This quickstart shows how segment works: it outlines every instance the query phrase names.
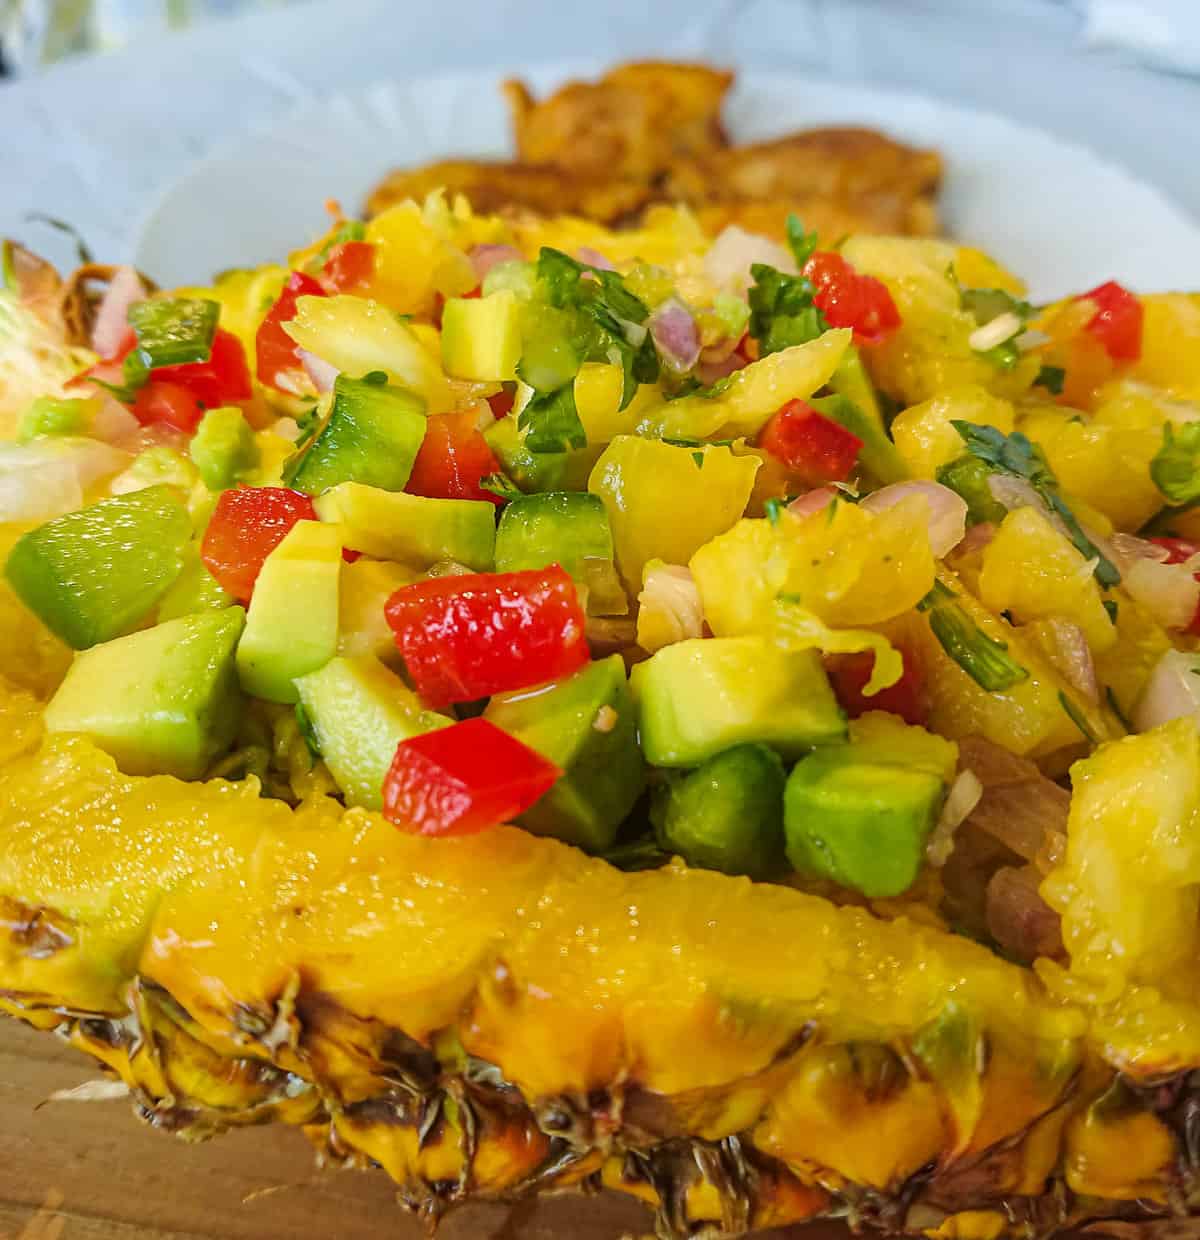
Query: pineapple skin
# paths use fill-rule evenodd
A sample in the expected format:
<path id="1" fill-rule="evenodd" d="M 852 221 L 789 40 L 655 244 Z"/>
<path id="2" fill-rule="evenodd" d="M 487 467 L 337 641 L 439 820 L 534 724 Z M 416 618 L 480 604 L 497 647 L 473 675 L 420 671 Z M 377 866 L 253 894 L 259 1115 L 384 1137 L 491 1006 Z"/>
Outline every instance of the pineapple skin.
<path id="1" fill-rule="evenodd" d="M 316 800 L 294 811 L 241 785 L 126 776 L 85 740 L 39 736 L 31 700 L 10 692 L 3 710 L 27 724 L 0 779 L 0 1009 L 64 1036 L 124 1079 L 144 1120 L 195 1140 L 234 1126 L 277 1121 L 301 1127 L 325 1159 L 350 1166 L 382 1165 L 409 1206 L 430 1219 L 469 1195 L 493 1198 L 600 1185 L 632 1193 L 655 1209 L 662 1235 L 727 1234 L 829 1214 L 886 1228 L 968 1237 L 1044 1233 L 1078 1220 L 1187 1208 L 1194 1190 L 1187 1132 L 1190 1008 L 1159 1012 L 1153 1054 L 1117 1072 L 1086 1008 L 1050 998 L 1030 973 L 963 939 L 905 919 L 885 922 L 797 891 L 681 868 L 626 875 L 563 845 L 509 828 L 442 842 L 400 833 L 377 816 Z"/>

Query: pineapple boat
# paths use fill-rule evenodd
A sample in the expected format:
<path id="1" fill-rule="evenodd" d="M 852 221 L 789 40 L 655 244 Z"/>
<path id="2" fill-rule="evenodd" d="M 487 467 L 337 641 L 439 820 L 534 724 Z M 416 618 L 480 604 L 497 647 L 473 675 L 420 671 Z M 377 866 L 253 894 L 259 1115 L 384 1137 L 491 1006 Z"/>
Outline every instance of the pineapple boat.
<path id="1" fill-rule="evenodd" d="M 386 1170 L 403 1203 L 431 1221 L 459 1201 L 608 1186 L 645 1200 L 662 1236 L 727 1235 L 819 1217 L 946 1238 L 1039 1235 L 1095 1219 L 1148 1220 L 1196 1212 L 1200 909 L 1200 301 L 1183 294 L 1136 296 L 1113 282 L 1045 307 L 1027 303 L 1020 281 L 978 251 L 938 241 L 856 237 L 825 247 L 793 222 L 787 248 L 732 228 L 710 243 L 685 212 L 657 208 L 639 231 L 610 233 L 579 220 L 487 219 L 437 196 L 333 229 L 283 266 L 227 273 L 208 288 L 153 292 L 132 269 L 85 269 L 68 282 L 8 244 L 0 304 L 0 551 L 0 1009 L 69 1041 L 124 1082 L 143 1120 L 191 1139 L 266 1121 L 300 1126 L 327 1162 Z"/>

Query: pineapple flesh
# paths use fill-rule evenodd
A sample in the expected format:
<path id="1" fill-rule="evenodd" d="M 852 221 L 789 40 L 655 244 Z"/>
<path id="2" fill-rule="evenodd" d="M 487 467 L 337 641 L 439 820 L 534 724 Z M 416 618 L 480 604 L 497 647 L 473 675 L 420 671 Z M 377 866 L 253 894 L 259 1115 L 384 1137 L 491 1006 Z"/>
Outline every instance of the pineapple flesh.
<path id="1" fill-rule="evenodd" d="M 300 1125 L 325 1156 L 351 1166 L 382 1165 L 408 1204 L 431 1218 L 468 1194 L 499 1198 L 576 1185 L 603 1185 L 636 1194 L 656 1209 L 664 1234 L 722 1233 L 830 1214 L 897 1229 L 941 1227 L 950 1215 L 986 1229 L 996 1218 L 1034 1230 L 1186 1200 L 1192 1168 L 1180 1125 L 1185 1073 L 1200 1063 L 1193 993 L 1150 990 L 1166 964 L 1146 960 L 1145 985 L 1108 1001 L 1083 993 L 1097 962 L 1081 955 L 1082 974 L 1056 979 L 1066 998 L 969 940 L 903 918 L 889 922 L 802 892 L 679 867 L 627 875 L 559 843 L 509 828 L 442 842 L 400 833 L 376 815 L 317 798 L 296 809 L 258 797 L 253 785 L 126 776 L 84 739 L 39 737 L 34 723 L 0 781 L 0 1006 L 13 1015 L 59 1032 L 122 1077 L 148 1121 L 191 1138 L 266 1120 Z M 1195 731 L 1162 739 L 1152 832 L 1196 807 Z M 1096 790 L 1075 812 L 1095 832 L 1115 829 L 1103 799 L 1140 777 L 1139 737 L 1093 759 Z M 1125 901 L 1101 882 L 1081 917 L 1093 926 L 1125 915 Z M 1163 883 L 1193 897 L 1191 853 L 1182 842 Z M 1087 898 L 1069 860 L 1059 884 L 1072 911 Z M 29 696 L 8 687 L 4 710 L 18 716 Z"/>

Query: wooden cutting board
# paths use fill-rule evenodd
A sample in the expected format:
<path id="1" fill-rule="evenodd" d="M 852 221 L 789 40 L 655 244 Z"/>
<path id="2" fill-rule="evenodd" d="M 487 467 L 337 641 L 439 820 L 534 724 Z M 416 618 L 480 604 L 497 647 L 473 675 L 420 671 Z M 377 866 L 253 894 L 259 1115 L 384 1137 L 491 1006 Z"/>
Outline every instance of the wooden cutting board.
<path id="1" fill-rule="evenodd" d="M 234 1132 L 205 1144 L 189 1145 L 135 1122 L 127 1101 L 44 1103 L 51 1094 L 97 1078 L 100 1073 L 79 1054 L 10 1020 L 0 1018 L 0 1240 L 293 1240 L 306 1234 L 334 1240 L 424 1240 L 424 1231 L 397 1207 L 390 1181 L 380 1172 L 317 1172 L 308 1143 L 299 1134 L 276 1127 Z M 451 1214 L 438 1234 L 439 1240 L 614 1240 L 623 1235 L 646 1235 L 650 1217 L 631 1199 L 607 1194 L 595 1198 L 564 1196 L 529 1207 L 471 1206 Z M 804 1228 L 804 1240 L 843 1240 L 846 1234 L 836 1227 Z M 796 1240 L 802 1229 L 764 1233 L 760 1240 Z"/>

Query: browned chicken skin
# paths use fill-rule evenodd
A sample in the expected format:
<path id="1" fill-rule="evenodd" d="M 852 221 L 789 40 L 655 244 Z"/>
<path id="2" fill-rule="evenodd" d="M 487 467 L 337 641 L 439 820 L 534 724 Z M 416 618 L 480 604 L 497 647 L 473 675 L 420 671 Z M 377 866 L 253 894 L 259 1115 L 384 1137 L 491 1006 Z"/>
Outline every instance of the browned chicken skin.
<path id="1" fill-rule="evenodd" d="M 794 212 L 826 238 L 862 231 L 926 236 L 938 231 L 936 197 L 943 165 L 937 152 L 914 149 L 866 128 L 832 127 L 800 132 L 762 143 L 730 146 L 720 117 L 734 74 L 705 65 L 648 61 L 617 65 L 596 82 L 569 82 L 539 102 L 522 81 L 507 81 L 503 88 L 510 107 L 519 162 L 450 160 L 393 172 L 371 193 L 368 214 L 439 187 L 466 197 L 477 211 L 490 212 L 512 206 L 542 214 L 571 213 L 609 225 L 635 221 L 642 209 L 655 202 L 682 202 L 693 208 L 710 234 L 731 223 L 768 235 L 782 235 L 787 214 Z"/>

